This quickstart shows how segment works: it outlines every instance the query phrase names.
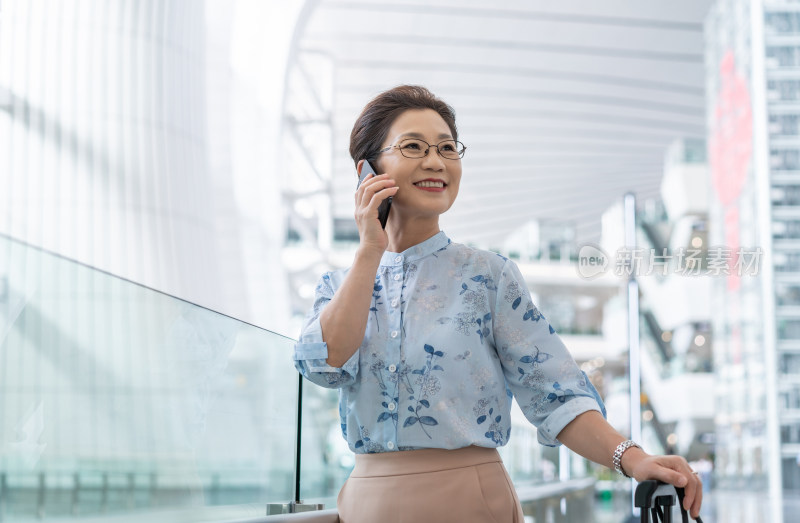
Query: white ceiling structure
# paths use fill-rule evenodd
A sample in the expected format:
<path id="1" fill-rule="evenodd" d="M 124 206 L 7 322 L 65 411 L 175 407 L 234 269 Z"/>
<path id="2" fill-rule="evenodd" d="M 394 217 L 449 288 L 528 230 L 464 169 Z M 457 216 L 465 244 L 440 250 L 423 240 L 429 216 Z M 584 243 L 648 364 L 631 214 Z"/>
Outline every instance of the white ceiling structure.
<path id="1" fill-rule="evenodd" d="M 542 1 L 507 0 L 496 4 L 473 0 L 360 0 L 319 0 L 300 23 L 297 41 L 299 50 L 323 51 L 333 61 L 333 157 L 332 200 L 334 217 L 352 218 L 355 180 L 348 152 L 349 134 L 355 119 L 366 102 L 382 90 L 404 83 L 425 85 L 455 108 L 460 138 L 467 146 L 461 190 L 455 205 L 442 219 L 442 228 L 455 240 L 497 247 L 507 235 L 534 218 L 575 224 L 578 243 L 599 239 L 601 214 L 628 190 L 643 198 L 657 196 L 667 146 L 678 137 L 705 138 L 703 20 L 712 0 L 673 0 L 669 2 L 602 0 Z"/>

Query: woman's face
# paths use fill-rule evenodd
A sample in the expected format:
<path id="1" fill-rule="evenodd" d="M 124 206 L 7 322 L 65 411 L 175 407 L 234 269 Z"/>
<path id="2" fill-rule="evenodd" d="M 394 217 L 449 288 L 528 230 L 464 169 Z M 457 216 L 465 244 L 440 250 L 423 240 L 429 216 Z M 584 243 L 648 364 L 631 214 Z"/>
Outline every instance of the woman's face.
<path id="1" fill-rule="evenodd" d="M 378 156 L 378 173 L 388 173 L 400 189 L 394 194 L 391 212 L 405 218 L 416 217 L 437 217 L 451 207 L 457 197 L 462 171 L 461 160 L 447 159 L 438 154 L 435 147 L 430 148 L 427 155 L 421 158 L 410 158 L 402 155 L 398 148 L 394 147 Z M 438 144 L 444 140 L 453 139 L 450 129 L 442 117 L 432 109 L 409 109 L 399 115 L 389 130 L 381 148 L 400 144 L 404 139 L 411 138 L 421 139 L 432 145 Z"/>

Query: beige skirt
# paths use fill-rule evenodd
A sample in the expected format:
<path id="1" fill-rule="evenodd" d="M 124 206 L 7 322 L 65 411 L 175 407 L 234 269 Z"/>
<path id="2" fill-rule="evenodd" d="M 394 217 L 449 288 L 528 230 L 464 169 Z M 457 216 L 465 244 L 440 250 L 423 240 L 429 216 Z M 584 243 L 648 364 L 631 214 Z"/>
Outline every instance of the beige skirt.
<path id="1" fill-rule="evenodd" d="M 447 522 L 470 523 L 524 523 L 523 512 L 512 483 L 496 449 L 471 446 L 457 450 L 427 449 L 386 453 L 356 455 L 355 467 L 339 494 L 337 505 L 341 523 L 440 523 Z"/>

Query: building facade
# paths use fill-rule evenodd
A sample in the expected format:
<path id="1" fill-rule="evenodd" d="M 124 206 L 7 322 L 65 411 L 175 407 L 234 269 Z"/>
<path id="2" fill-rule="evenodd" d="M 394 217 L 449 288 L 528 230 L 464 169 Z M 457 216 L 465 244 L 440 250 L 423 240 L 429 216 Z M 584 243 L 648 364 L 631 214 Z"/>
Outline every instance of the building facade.
<path id="1" fill-rule="evenodd" d="M 800 491 L 800 290 L 800 104 L 800 3 L 785 1 L 750 1 L 727 0 L 716 3 L 706 21 L 706 46 L 709 152 L 712 180 L 710 245 L 724 246 L 729 258 L 726 277 L 715 279 L 714 299 L 715 365 L 717 372 L 717 477 L 722 488 L 745 489 L 770 495 L 772 510 L 779 510 Z M 770 520 L 780 521 L 780 513 Z"/>

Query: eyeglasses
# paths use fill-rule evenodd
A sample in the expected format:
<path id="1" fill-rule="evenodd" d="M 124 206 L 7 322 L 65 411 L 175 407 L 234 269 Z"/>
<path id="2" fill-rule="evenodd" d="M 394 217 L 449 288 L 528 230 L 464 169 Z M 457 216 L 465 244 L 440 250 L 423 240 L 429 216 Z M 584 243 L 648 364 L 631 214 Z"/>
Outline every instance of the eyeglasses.
<path id="1" fill-rule="evenodd" d="M 464 156 L 466 148 L 462 142 L 455 140 L 445 140 L 434 145 L 429 144 L 425 141 L 420 139 L 405 139 L 395 145 L 389 146 L 379 151 L 378 154 L 385 152 L 393 148 L 397 148 L 404 157 L 411 158 L 422 158 L 427 156 L 431 147 L 435 147 L 439 155 L 445 159 L 454 160 L 458 160 Z"/>

